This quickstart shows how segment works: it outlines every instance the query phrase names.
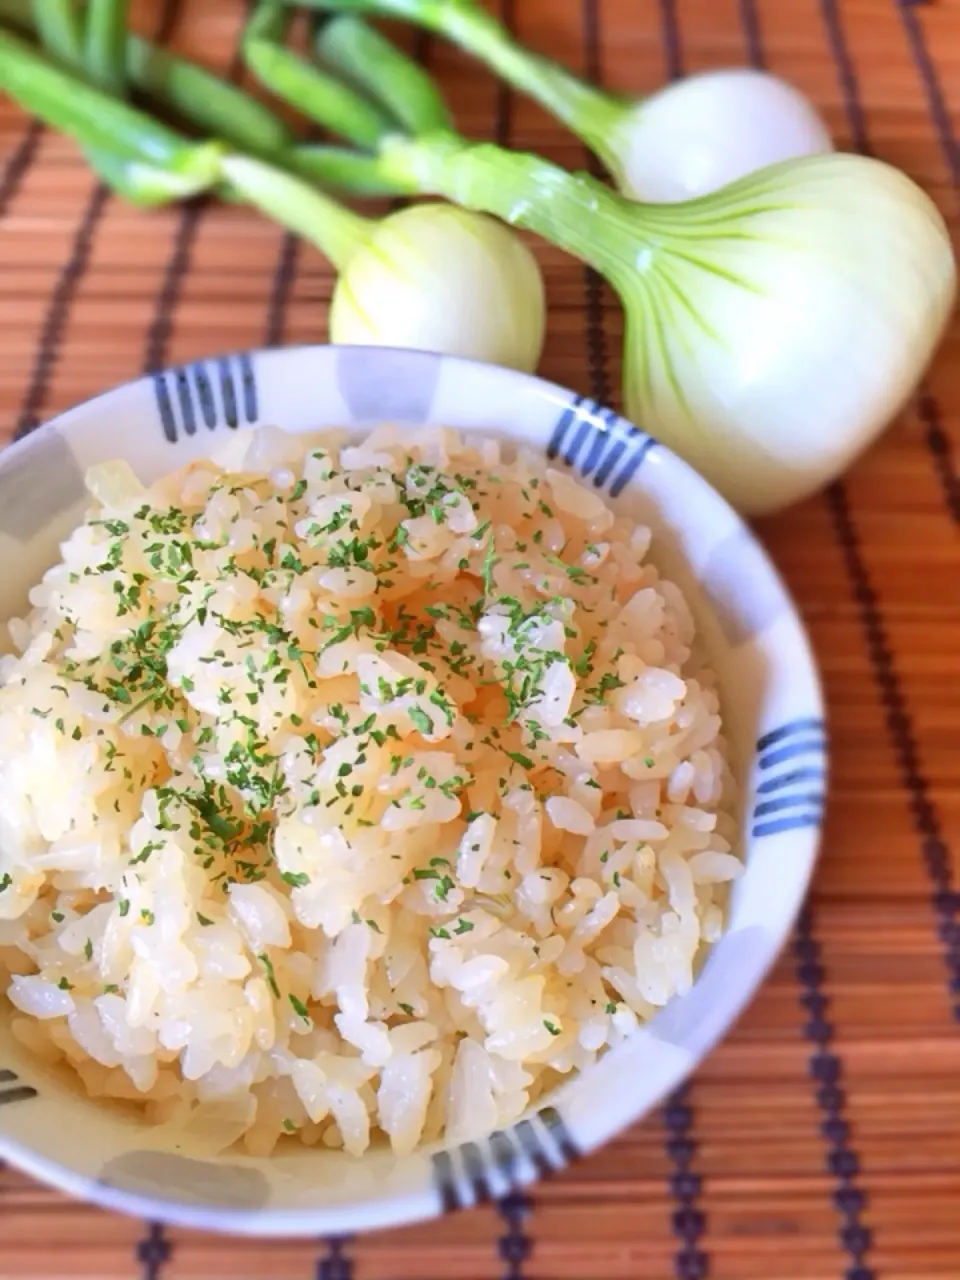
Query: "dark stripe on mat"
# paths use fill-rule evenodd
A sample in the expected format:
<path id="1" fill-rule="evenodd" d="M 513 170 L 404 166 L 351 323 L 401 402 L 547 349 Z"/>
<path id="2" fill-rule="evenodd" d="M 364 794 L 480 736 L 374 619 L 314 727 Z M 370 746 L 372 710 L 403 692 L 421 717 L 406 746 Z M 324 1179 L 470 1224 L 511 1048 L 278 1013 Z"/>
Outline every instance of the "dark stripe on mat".
<path id="1" fill-rule="evenodd" d="M 669 1186 L 675 1205 L 671 1220 L 672 1232 L 679 1242 L 674 1258 L 674 1272 L 678 1280 L 703 1280 L 711 1273 L 710 1257 L 701 1246 L 706 1229 L 706 1217 L 701 1207 L 702 1181 L 695 1166 L 699 1146 L 694 1136 L 695 1118 L 690 1099 L 691 1087 L 685 1083 L 671 1095 L 661 1112 L 666 1135 L 665 1149 L 671 1168 Z"/>
<path id="2" fill-rule="evenodd" d="M 37 426 L 46 401 L 52 376 L 59 357 L 62 338 L 77 289 L 86 272 L 93 243 L 111 193 L 99 180 L 93 188 L 75 234 L 70 253 L 57 279 L 48 304 L 26 390 L 23 398 L 14 433 L 14 439 L 21 439 Z"/>
<path id="3" fill-rule="evenodd" d="M 11 201 L 19 189 L 24 178 L 36 157 L 44 127 L 39 120 L 31 117 L 17 145 L 8 158 L 0 179 L 0 217 L 4 216 Z"/>
<path id="4" fill-rule="evenodd" d="M 284 340 L 286 316 L 292 291 L 296 278 L 299 261 L 300 240 L 294 233 L 286 231 L 283 235 L 273 275 L 264 334 L 264 345 L 270 347 L 280 346 Z"/>
<path id="5" fill-rule="evenodd" d="M 928 48 L 923 27 L 915 12 L 919 5 L 905 0 L 892 0 L 899 11 L 912 58 L 922 81 L 936 133 L 950 171 L 951 179 L 955 188 L 960 188 L 960 142 L 954 128 L 938 71 Z"/>
<path id="6" fill-rule="evenodd" d="M 676 0 L 659 0 L 661 37 L 663 45 L 666 68 L 666 77 L 670 82 L 685 75 L 679 17 L 676 6 Z"/>
<path id="7" fill-rule="evenodd" d="M 323 1241 L 323 1250 L 318 1257 L 315 1268 L 315 1280 L 353 1280 L 353 1261 L 346 1251 L 349 1244 L 349 1237 L 330 1237 Z"/>
<path id="8" fill-rule="evenodd" d="M 159 1223 L 150 1223 L 147 1233 L 135 1246 L 135 1257 L 141 1268 L 141 1280 L 161 1280 L 165 1265 L 170 1260 L 173 1250 L 163 1225 Z"/>
<path id="9" fill-rule="evenodd" d="M 873 1243 L 871 1230 L 862 1222 L 867 1196 L 858 1183 L 860 1170 L 859 1159 L 850 1141 L 850 1127 L 845 1117 L 846 1095 L 842 1086 L 843 1066 L 841 1058 L 831 1047 L 835 1029 L 829 1020 L 829 997 L 825 994 L 826 975 L 821 960 L 821 948 L 814 935 L 810 907 L 801 914 L 794 941 L 795 973 L 801 987 L 800 1004 L 809 1019 L 804 1027 L 804 1035 L 813 1045 L 809 1066 L 810 1077 L 816 1087 L 815 1098 L 821 1117 L 820 1131 L 827 1149 L 827 1167 L 835 1182 L 833 1201 L 841 1222 L 837 1238 L 851 1261 L 843 1280 L 874 1280 L 875 1273 L 866 1261 Z"/>
<path id="10" fill-rule="evenodd" d="M 840 1219 L 837 1238 L 849 1261 L 843 1280 L 874 1280 L 874 1274 L 864 1260 L 873 1242 L 868 1229 L 863 1226 L 861 1215 L 866 1203 L 865 1193 L 854 1183 L 860 1168 L 859 1159 L 851 1144 L 849 1126 L 845 1117 L 846 1096 L 839 1083 L 843 1074 L 843 1065 L 839 1054 L 830 1049 L 834 1031 L 827 1019 L 829 999 L 826 993 L 826 974 L 820 962 L 821 948 L 816 936 L 812 910 L 808 904 L 801 914 L 794 939 L 795 973 L 801 989 L 799 1000 L 809 1019 L 804 1025 L 802 1034 L 815 1045 L 807 1067 L 816 1087 L 815 1099 L 822 1117 L 820 1132 L 827 1148 L 826 1165 L 836 1182 L 832 1198 Z M 750 61 L 756 67 L 765 68 L 762 34 L 754 0 L 741 0 L 740 13 Z"/>
<path id="11" fill-rule="evenodd" d="M 955 1018 L 960 1022 L 960 896 L 953 883 L 950 852 L 944 838 L 939 812 L 930 797 L 930 785 L 922 768 L 916 734 L 887 634 L 885 621 L 861 551 L 859 535 L 852 517 L 845 488 L 840 481 L 827 490 L 826 499 L 838 544 L 841 548 L 852 595 L 859 608 L 861 625 L 872 671 L 916 832 L 921 839 L 921 853 L 932 890 L 931 900 L 943 949 L 950 1003 Z M 834 0 L 820 0 L 831 48 L 845 89 L 854 88 L 854 102 L 859 103 L 856 76 Z M 857 143 L 869 143 L 860 111 L 854 111 L 851 121 Z M 915 26 L 914 14 L 908 17 Z"/>
<path id="12" fill-rule="evenodd" d="M 915 829 L 921 837 L 923 858 L 932 887 L 932 903 L 945 953 L 949 989 L 955 1017 L 960 1021 L 960 898 L 954 890 L 948 849 L 943 838 L 939 815 L 929 796 L 929 785 L 921 768 L 916 737 L 876 597 L 869 580 L 844 489 L 837 487 L 827 496 L 837 538 L 843 547 L 845 564 L 857 599 L 874 679 L 878 687 L 901 776 L 908 795 Z M 837 0 L 820 0 L 821 13 L 840 80 L 854 145 L 865 154 L 872 154 L 859 83 Z M 926 429 L 926 441 L 944 492 L 946 504 L 954 520 L 960 525 L 960 482 L 955 472 L 949 441 L 940 424 L 939 408 L 930 393 L 921 392 L 916 408 Z M 955 160 L 956 141 L 916 15 L 905 11 L 901 8 L 921 74 L 926 82 L 932 112 L 956 185 L 960 185 L 960 169 Z"/>
<path id="13" fill-rule="evenodd" d="M 914 11 L 920 4 L 894 0 L 898 7 L 913 61 L 922 82 L 938 139 L 948 166 L 954 190 L 960 191 L 960 141 L 954 128 L 938 71 L 928 48 L 922 24 Z M 942 425 L 942 416 L 937 402 L 929 394 L 921 393 L 918 403 L 918 412 L 925 429 L 927 446 L 932 456 L 936 473 L 944 491 L 949 511 L 955 523 L 960 523 L 960 470 L 952 442 Z"/>
<path id="14" fill-rule="evenodd" d="M 526 1229 L 526 1222 L 533 1211 L 533 1202 L 529 1196 L 517 1190 L 497 1202 L 497 1211 L 506 1228 L 497 1239 L 497 1253 L 503 1265 L 501 1280 L 524 1280 L 524 1267 L 533 1252 L 533 1241 Z"/>
<path id="15" fill-rule="evenodd" d="M 932 888 L 931 903 L 935 914 L 947 973 L 948 997 L 954 1018 L 960 1023 L 960 896 L 953 883 L 950 851 L 944 839 L 939 813 L 930 796 L 930 785 L 922 769 L 915 730 L 887 634 L 885 622 L 860 549 L 860 542 L 843 485 L 837 484 L 828 489 L 827 504 L 860 615 L 861 624 L 871 666 L 903 786 L 907 792 L 914 829 L 920 838 L 922 859 Z"/>

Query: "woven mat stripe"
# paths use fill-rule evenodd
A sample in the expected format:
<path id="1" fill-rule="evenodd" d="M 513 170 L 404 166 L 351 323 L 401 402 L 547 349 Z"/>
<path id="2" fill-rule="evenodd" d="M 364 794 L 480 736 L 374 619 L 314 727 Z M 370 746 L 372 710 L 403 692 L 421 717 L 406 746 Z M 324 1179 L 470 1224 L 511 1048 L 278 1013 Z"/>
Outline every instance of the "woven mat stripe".
<path id="1" fill-rule="evenodd" d="M 923 26 L 915 11 L 916 3 L 911 4 L 904 0 L 892 0 L 900 15 L 910 53 L 923 86 L 937 138 L 947 164 L 954 190 L 960 192 L 960 145 L 946 101 L 940 76 L 927 43 Z M 948 511 L 955 524 L 960 525 L 960 468 L 949 437 L 943 426 L 943 415 L 934 396 L 924 389 L 918 398 L 917 411 L 924 428 L 926 446 L 931 455 L 935 472 L 942 489 Z M 835 11 L 837 0 L 822 0 L 828 11 Z M 853 86 L 855 96 L 857 83 L 854 79 Z"/>
<path id="2" fill-rule="evenodd" d="M 161 1280 L 163 1271 L 172 1254 L 172 1247 L 163 1225 L 159 1223 L 150 1223 L 146 1235 L 135 1246 L 135 1257 L 141 1268 L 141 1280 Z"/>
<path id="3" fill-rule="evenodd" d="M 98 180 L 93 187 L 86 206 L 75 231 L 70 253 L 57 279 L 49 301 L 29 378 L 16 423 L 14 439 L 19 440 L 31 432 L 39 423 L 60 352 L 62 338 L 78 286 L 86 273 L 94 240 L 104 212 L 111 197 L 109 189 Z"/>
<path id="4" fill-rule="evenodd" d="M 960 1021 L 960 905 L 951 877 L 949 850 L 943 838 L 939 815 L 929 796 L 929 784 L 920 763 L 917 741 L 887 638 L 884 622 L 866 573 L 844 493 L 829 497 L 834 524 L 845 550 L 848 572 L 856 590 L 872 666 L 918 834 L 922 837 L 923 858 L 932 887 L 932 904 L 944 950 L 948 987 L 955 1017 Z M 819 0 L 828 43 L 838 71 L 851 138 L 857 150 L 870 156 L 872 149 L 858 74 L 837 0 Z M 913 57 L 925 86 L 932 117 L 956 188 L 960 188 L 960 161 L 957 156 L 957 143 L 939 81 L 915 13 L 901 0 L 894 0 L 904 22 Z M 945 504 L 954 521 L 960 524 L 960 485 L 949 440 L 942 427 L 940 408 L 930 392 L 922 389 L 916 407 L 925 429 L 925 441 L 943 492 Z"/>
<path id="5" fill-rule="evenodd" d="M 4 217 L 12 200 L 18 191 L 38 152 L 39 142 L 43 132 L 43 126 L 37 119 L 30 119 L 17 145 L 11 153 L 0 177 L 0 218 Z"/>
<path id="6" fill-rule="evenodd" d="M 944 836 L 940 815 L 930 796 L 930 785 L 921 758 L 917 738 L 879 604 L 860 551 L 858 535 L 843 486 L 833 486 L 828 495 L 828 505 L 857 602 L 873 675 L 885 713 L 889 734 L 909 802 L 915 830 L 920 837 L 922 857 L 931 887 L 931 903 L 943 949 L 949 997 L 955 1019 L 960 1022 L 960 899 L 953 882 L 950 851 Z M 821 0 L 821 11 L 831 51 L 837 66 L 853 140 L 858 149 L 870 155 L 870 142 L 856 68 L 836 0 Z M 960 164 L 955 155 L 956 143 L 938 78 L 915 13 L 900 0 L 895 0 L 906 27 L 913 56 L 926 86 L 931 113 L 956 185 L 960 188 Z M 948 511 L 960 522 L 960 481 L 953 470 L 949 443 L 941 427 L 939 409 L 930 392 L 922 392 L 917 406 L 926 430 L 926 442 L 941 482 Z"/>
<path id="7" fill-rule="evenodd" d="M 826 1146 L 826 1165 L 835 1180 L 833 1203 L 840 1217 L 837 1239 L 849 1262 L 844 1280 L 873 1280 L 874 1273 L 866 1264 L 873 1237 L 861 1218 L 867 1199 L 859 1183 L 860 1161 L 852 1143 L 846 1115 L 846 1093 L 842 1085 L 844 1070 L 841 1055 L 832 1048 L 833 1027 L 829 1019 L 830 999 L 826 989 L 826 975 L 812 911 L 808 903 L 799 920 L 794 941 L 795 973 L 800 989 L 799 1002 L 808 1019 L 802 1034 L 814 1045 L 809 1062 L 810 1079 L 816 1085 L 815 1099 L 821 1119 L 820 1131 Z M 755 0 L 741 0 L 739 9 L 743 36 L 751 64 L 762 70 L 766 67 L 763 33 Z M 848 566 L 852 585 L 856 579 L 852 566 Z M 843 74 L 842 63 L 837 70 Z"/>
<path id="8" fill-rule="evenodd" d="M 944 838 L 939 812 L 930 795 L 930 784 L 922 764 L 917 737 L 889 640 L 887 625 L 861 549 L 861 542 L 845 488 L 837 483 L 827 493 L 827 504 L 853 595 L 859 610 L 861 628 L 902 784 L 906 791 L 914 830 L 920 838 L 920 852 L 932 889 L 931 900 L 947 976 L 947 994 L 954 1018 L 960 1023 L 960 897 L 953 884 L 950 850 Z"/>
<path id="9" fill-rule="evenodd" d="M 937 138 L 950 172 L 952 182 L 955 188 L 960 188 L 960 142 L 954 129 L 938 71 L 932 55 L 928 48 L 922 24 L 916 12 L 921 0 L 891 0 L 899 12 L 912 58 L 922 82 Z"/>
<path id="10" fill-rule="evenodd" d="M 827 491 L 826 502 L 858 612 L 872 675 L 884 713 L 889 737 L 908 802 L 914 828 L 920 839 L 920 852 L 931 888 L 931 901 L 945 964 L 948 996 L 954 1017 L 960 1022 L 960 893 L 956 893 L 951 870 L 951 855 L 920 752 L 916 730 L 893 653 L 884 616 L 861 549 L 861 542 L 844 485 L 838 482 Z M 829 45 L 845 94 L 853 90 L 847 109 L 860 134 L 854 141 L 868 140 L 856 70 L 834 0 L 820 0 Z M 761 47 L 750 50 L 762 58 Z"/>
<path id="11" fill-rule="evenodd" d="M 322 1242 L 322 1249 L 315 1266 L 315 1280 L 353 1280 L 353 1261 L 348 1251 L 349 1237 L 329 1237 Z"/>

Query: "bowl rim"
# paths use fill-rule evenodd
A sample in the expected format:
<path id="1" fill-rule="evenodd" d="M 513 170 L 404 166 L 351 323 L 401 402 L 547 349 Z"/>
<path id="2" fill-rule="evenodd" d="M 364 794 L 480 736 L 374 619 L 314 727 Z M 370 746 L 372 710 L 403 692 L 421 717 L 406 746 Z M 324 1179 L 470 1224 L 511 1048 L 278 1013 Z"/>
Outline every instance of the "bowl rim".
<path id="1" fill-rule="evenodd" d="M 30 1175 L 70 1195 L 115 1211 L 179 1227 L 269 1238 L 343 1235 L 424 1221 L 473 1205 L 469 1202 L 445 1203 L 431 1184 L 377 1193 L 342 1204 L 304 1208 L 251 1210 L 188 1201 L 153 1192 L 131 1191 L 87 1176 L 0 1132 L 0 1155 Z M 802 872 L 782 924 L 745 982 L 726 1002 L 729 1013 L 701 1039 L 692 1057 L 663 1074 L 656 1087 L 621 1108 L 616 1124 L 587 1145 L 566 1149 L 561 1136 L 559 1162 L 514 1170 L 510 1188 L 524 1187 L 587 1155 L 654 1110 L 695 1071 L 720 1040 L 727 1036 L 757 993 L 783 949 L 802 910 L 820 852 L 823 827 L 811 828 Z M 349 352 L 374 363 L 385 358 L 440 361 L 440 366 L 470 369 L 488 378 L 522 385 L 557 407 L 585 401 L 578 393 L 551 380 L 479 361 L 404 348 L 303 343 L 280 347 L 243 349 L 192 359 L 190 365 L 232 360 L 301 359 L 328 353 Z M 785 617 L 806 656 L 816 715 L 826 724 L 826 706 L 817 659 L 797 605 L 773 561 L 751 527 L 712 485 L 666 446 L 647 435 L 670 464 L 674 479 L 727 517 L 732 517 L 786 600 Z M 100 402 L 148 385 L 187 366 L 174 365 L 117 384 L 63 411 L 0 450 L 0 471 L 53 432 L 69 435 L 84 414 Z M 590 410 L 635 431 L 640 428 L 591 399 Z M 823 746 L 824 790 L 829 789 L 829 743 Z M 490 424 L 486 430 L 513 434 L 512 429 Z M 472 406 L 481 430 L 482 404 Z"/>

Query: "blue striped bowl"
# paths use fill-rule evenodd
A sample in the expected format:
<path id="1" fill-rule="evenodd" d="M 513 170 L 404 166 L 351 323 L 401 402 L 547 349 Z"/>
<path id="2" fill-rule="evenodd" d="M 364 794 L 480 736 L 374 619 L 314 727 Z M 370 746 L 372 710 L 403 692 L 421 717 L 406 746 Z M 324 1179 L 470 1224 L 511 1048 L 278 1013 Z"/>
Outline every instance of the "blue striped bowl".
<path id="1" fill-rule="evenodd" d="M 212 451 L 228 431 L 265 422 L 297 432 L 332 426 L 364 428 L 383 420 L 493 432 L 536 445 L 654 529 L 654 558 L 685 592 L 717 670 L 742 795 L 741 836 L 747 871 L 734 888 L 727 931 L 710 954 L 690 994 L 675 1000 L 631 1039 L 540 1103 L 512 1127 L 455 1148 L 437 1145 L 399 1159 L 379 1149 L 358 1160 L 334 1152 L 305 1150 L 260 1160 L 232 1154 L 210 1159 L 116 1110 L 82 1098 L 70 1084 L 30 1058 L 0 1026 L 0 1156 L 68 1192 L 117 1210 L 188 1226 L 258 1235 L 319 1235 L 403 1224 L 502 1195 L 590 1151 L 647 1112 L 685 1078 L 740 1014 L 780 950 L 799 912 L 816 859 L 825 797 L 827 757 L 823 704 L 814 660 L 791 598 L 752 533 L 703 479 L 643 431 L 595 403 L 556 385 L 505 370 L 427 353 L 327 346 L 268 350 L 205 360 L 121 386 L 64 414 L 0 455 L 0 546 L 3 617 L 22 611 L 26 590 L 56 558 L 58 543 L 78 520 L 85 506 L 83 472 L 91 464 L 121 455 L 146 483 Z"/>

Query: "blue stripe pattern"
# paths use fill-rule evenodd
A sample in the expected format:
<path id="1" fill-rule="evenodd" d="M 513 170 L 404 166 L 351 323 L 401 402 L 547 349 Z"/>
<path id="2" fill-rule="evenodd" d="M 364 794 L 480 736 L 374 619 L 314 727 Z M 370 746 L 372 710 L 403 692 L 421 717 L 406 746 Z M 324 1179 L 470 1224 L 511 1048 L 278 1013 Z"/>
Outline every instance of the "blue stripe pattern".
<path id="1" fill-rule="evenodd" d="M 0 1069 L 0 1105 L 6 1105 L 35 1098 L 38 1096 L 38 1092 L 34 1087 L 17 1084 L 18 1076 L 9 1069 Z"/>
<path id="2" fill-rule="evenodd" d="M 757 787 L 757 800 L 754 807 L 752 835 L 755 839 L 809 827 L 820 827 L 825 804 L 826 769 L 826 735 L 824 721 L 818 718 L 797 718 L 764 734 L 757 743 L 758 768 L 763 777 Z"/>
<path id="3" fill-rule="evenodd" d="M 468 1142 L 452 1150 L 436 1152 L 431 1158 L 434 1183 L 439 1193 L 444 1211 L 483 1203 L 502 1191 L 504 1184 L 509 1192 L 520 1185 L 521 1162 L 525 1158 L 540 1177 L 547 1177 L 578 1157 L 579 1151 L 556 1107 L 546 1106 L 531 1118 L 520 1121 L 508 1131 L 497 1130 L 484 1140 Z"/>
<path id="4" fill-rule="evenodd" d="M 196 434 L 201 424 L 210 431 L 222 425 L 234 430 L 243 424 L 254 425 L 259 419 L 258 391 L 252 361 L 248 353 L 213 361 L 199 362 L 154 375 L 152 379 L 158 412 L 165 438 L 171 443 Z"/>
<path id="5" fill-rule="evenodd" d="M 608 409 L 585 397 L 576 396 L 563 410 L 554 427 L 547 449 L 547 455 L 550 460 L 560 459 L 586 479 L 592 478 L 595 487 L 604 488 L 609 484 L 610 497 L 618 496 L 636 473 L 656 441 Z"/>

